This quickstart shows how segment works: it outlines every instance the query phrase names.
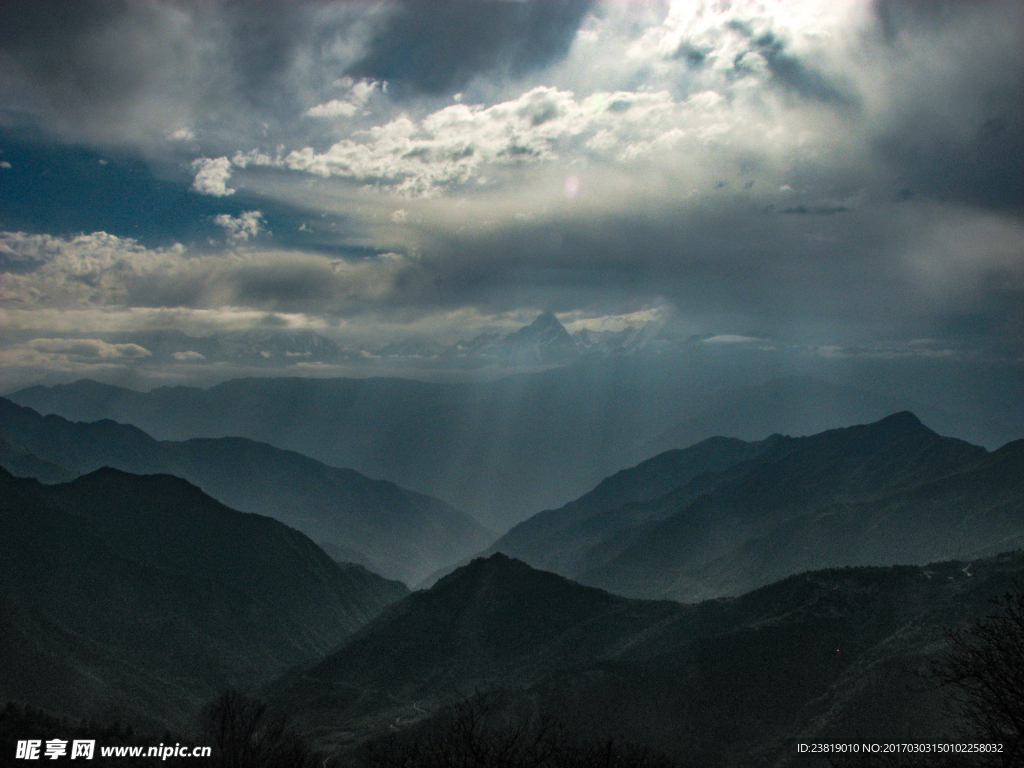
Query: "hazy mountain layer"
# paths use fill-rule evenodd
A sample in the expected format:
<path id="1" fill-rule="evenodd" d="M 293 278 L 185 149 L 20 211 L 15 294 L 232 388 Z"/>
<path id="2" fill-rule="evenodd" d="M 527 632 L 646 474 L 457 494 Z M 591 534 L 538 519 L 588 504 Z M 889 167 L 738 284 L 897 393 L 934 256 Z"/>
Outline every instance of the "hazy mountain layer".
<path id="1" fill-rule="evenodd" d="M 227 685 L 249 687 L 260 684 L 292 665 L 315 661 L 386 606 L 408 592 L 401 584 L 383 579 L 358 566 L 339 566 L 302 534 L 269 518 L 231 510 L 180 479 L 166 475 L 138 476 L 105 468 L 66 484 L 47 486 L 0 471 L 0 638 L 0 700 L 19 700 L 77 716 L 152 725 L 185 725 L 199 706 Z"/>
<path id="2" fill-rule="evenodd" d="M 891 395 L 883 396 L 851 386 L 831 384 L 809 377 L 788 377 L 770 381 L 765 384 L 733 387 L 720 391 L 648 442 L 645 447 L 653 454 L 676 448 L 683 448 L 714 435 L 724 435 L 757 441 L 774 433 L 798 436 L 811 435 L 834 428 L 877 420 L 891 413 L 910 408 L 910 403 L 902 403 Z M 931 424 L 948 429 L 950 420 L 946 414 L 931 409 L 926 420 Z M 924 413 L 919 403 L 913 403 L 914 413 Z M 1001 445 L 1007 438 L 995 441 Z"/>
<path id="3" fill-rule="evenodd" d="M 13 444 L 3 437 L 3 430 L 0 426 L 0 466 L 17 477 L 31 477 L 46 483 L 66 482 L 72 480 L 78 474 L 63 467 L 39 458 L 19 445 Z"/>
<path id="4" fill-rule="evenodd" d="M 409 491 L 386 481 L 372 480 L 352 470 L 331 467 L 299 454 L 241 438 L 199 439 L 182 442 L 160 442 L 134 427 L 113 422 L 73 423 L 56 416 L 45 417 L 0 398 L 0 433 L 6 434 L 37 456 L 80 473 L 107 466 L 138 473 L 166 473 L 183 477 L 220 501 L 237 509 L 271 516 L 332 547 L 335 551 L 391 578 L 400 578 L 413 585 L 436 569 L 482 550 L 493 536 L 469 516 L 433 498 Z M 15 465 L 5 464 L 13 473 Z"/>
<path id="5" fill-rule="evenodd" d="M 629 596 L 690 600 L 739 593 L 804 570 L 851 565 L 881 565 L 978 556 L 1014 548 L 1024 541 L 1024 463 L 1019 441 L 994 452 L 934 433 L 907 412 L 871 424 L 834 430 L 803 438 L 775 436 L 759 443 L 714 439 L 681 451 L 672 451 L 613 476 L 577 501 L 519 524 L 490 548 L 573 578 Z"/>
<path id="6" fill-rule="evenodd" d="M 434 384 L 398 379 L 249 379 L 229 381 L 206 389 L 186 387 L 160 388 L 144 393 L 83 380 L 71 385 L 25 388 L 9 398 L 42 413 L 56 413 L 72 420 L 93 421 L 107 418 L 136 425 L 160 439 L 239 436 L 265 442 L 429 494 L 475 514 L 494 529 L 504 529 L 541 510 L 555 508 L 581 496 L 610 474 L 671 448 L 683 448 L 717 434 L 757 441 L 774 432 L 801 435 L 827 428 L 873 421 L 911 404 L 807 378 L 789 378 L 766 384 L 750 384 L 751 372 L 737 365 L 710 365 L 706 354 L 692 356 L 600 358 L 571 366 L 479 384 Z M 557 342 L 559 328 L 529 328 L 525 332 Z M 929 422 L 943 425 L 941 413 Z"/>
<path id="7" fill-rule="evenodd" d="M 726 594 L 738 594 L 788 575 L 811 569 L 855 565 L 921 564 L 940 559 L 971 558 L 1018 547 L 1024 542 L 1024 456 L 1013 444 L 991 455 L 972 445 L 936 435 L 909 414 L 897 414 L 875 424 L 827 432 L 813 437 L 777 440 L 774 450 L 712 478 L 698 479 L 666 498 L 679 505 L 674 515 L 638 526 L 624 549 L 622 536 L 606 553 L 611 557 L 580 575 L 580 580 L 628 595 L 691 600 Z M 1015 471 L 1002 471 L 1005 464 L 1015 465 Z"/>
<path id="8" fill-rule="evenodd" d="M 513 528 L 490 547 L 488 553 L 501 552 L 524 561 L 535 567 L 575 577 L 589 566 L 591 550 L 601 545 L 610 546 L 618 537 L 628 541 L 629 530 L 651 519 L 656 519 L 658 507 L 642 503 L 657 500 L 698 476 L 712 472 L 718 472 L 767 450 L 762 443 L 749 444 L 735 438 L 711 438 L 689 448 L 665 452 L 630 469 L 623 470 L 604 480 L 582 497 L 558 509 L 541 512 Z"/>
<path id="9" fill-rule="evenodd" d="M 424 592 L 416 592 L 388 609 L 322 662 L 301 674 L 290 673 L 270 688 L 277 701 L 295 711 L 325 743 L 348 744 L 368 735 L 421 721 L 445 701 L 487 689 L 500 691 L 512 710 L 551 713 L 577 733 L 636 741 L 672 751 L 696 765 L 785 765 L 795 761 L 794 741 L 930 739 L 950 726 L 942 717 L 940 692 L 918 671 L 943 648 L 946 629 L 964 625 L 992 608 L 988 603 L 1024 574 L 1024 556 L 1019 553 L 969 563 L 949 562 L 920 567 L 856 568 L 805 573 L 736 598 L 689 605 L 624 599 L 544 573 L 498 554 L 461 568 Z"/>

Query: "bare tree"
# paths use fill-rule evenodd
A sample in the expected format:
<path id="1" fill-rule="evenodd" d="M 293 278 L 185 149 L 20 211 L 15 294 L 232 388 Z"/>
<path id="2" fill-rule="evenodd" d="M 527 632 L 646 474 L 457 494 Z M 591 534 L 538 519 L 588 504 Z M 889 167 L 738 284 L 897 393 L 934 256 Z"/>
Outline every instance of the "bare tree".
<path id="1" fill-rule="evenodd" d="M 543 719 L 533 723 L 508 718 L 502 710 L 496 696 L 490 692 L 456 702 L 431 722 L 414 729 L 370 744 L 364 752 L 364 764 L 372 768 L 540 768 L 549 765 L 557 743 L 557 738 L 549 721 Z"/>
<path id="2" fill-rule="evenodd" d="M 205 735 L 212 739 L 217 749 L 217 762 L 223 768 L 304 768 L 318 764 L 317 757 L 305 740 L 289 725 L 286 715 L 274 715 L 264 702 L 250 698 L 230 689 L 206 707 L 200 717 L 200 726 Z"/>
<path id="3" fill-rule="evenodd" d="M 987 764 L 1005 766 L 1024 766 L 1024 585 L 1017 583 L 1012 590 L 993 602 L 999 611 L 979 620 L 968 630 L 949 632 L 951 651 L 932 666 L 933 675 L 952 690 L 952 703 L 957 712 L 971 728 L 978 742 L 1002 744 L 1002 752 L 988 755 Z"/>
<path id="4" fill-rule="evenodd" d="M 398 733 L 366 745 L 362 753 L 360 765 L 366 768 L 678 768 L 679 764 L 671 758 L 649 749 L 622 744 L 609 740 L 576 741 L 557 723 L 549 717 L 522 718 L 511 715 L 493 692 L 459 701 L 438 717 L 404 733 Z"/>

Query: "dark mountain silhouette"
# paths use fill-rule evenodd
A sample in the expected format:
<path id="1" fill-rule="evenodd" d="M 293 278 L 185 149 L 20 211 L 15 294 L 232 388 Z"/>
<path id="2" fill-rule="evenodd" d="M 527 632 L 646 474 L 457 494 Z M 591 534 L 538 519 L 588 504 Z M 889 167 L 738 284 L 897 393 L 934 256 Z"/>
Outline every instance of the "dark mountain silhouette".
<path id="1" fill-rule="evenodd" d="M 181 442 L 159 442 L 137 428 L 108 420 L 92 423 L 73 423 L 56 416 L 45 417 L 0 398 L 0 429 L 36 455 L 61 466 L 83 473 L 108 465 L 130 472 L 175 474 L 188 480 L 216 499 L 237 509 L 271 516 L 328 545 L 334 553 L 363 564 L 391 578 L 399 578 L 414 584 L 437 568 L 477 552 L 488 544 L 493 536 L 469 516 L 433 498 L 411 492 L 386 481 L 372 480 L 352 470 L 331 467 L 299 454 L 241 438 L 198 439 Z"/>
<path id="2" fill-rule="evenodd" d="M 812 568 L 899 563 L 923 563 L 938 559 L 969 558 L 1020 546 L 1024 539 L 1024 498 L 1018 481 L 1007 478 L 977 494 L 975 474 L 988 475 L 988 463 L 1003 461 L 978 447 L 934 434 L 907 412 L 870 425 L 835 430 L 807 438 L 777 440 L 774 450 L 723 472 L 721 477 L 698 480 L 672 494 L 670 500 L 680 505 L 672 516 L 640 526 L 625 549 L 620 540 L 610 558 L 581 576 L 581 580 L 633 596 L 669 596 L 685 600 L 740 593 L 782 577 Z"/>
<path id="3" fill-rule="evenodd" d="M 795 572 L 843 564 L 923 563 L 952 557 L 965 558 L 989 555 L 1024 546 L 1024 441 L 1015 441 L 958 472 L 872 499 L 836 502 L 772 526 L 692 575 L 671 566 L 641 589 L 657 592 L 659 583 L 665 591 L 680 593 L 688 583 L 699 582 L 704 590 L 731 595 L 752 585 L 765 584 Z M 636 555 L 650 538 L 662 536 L 665 532 L 653 529 L 621 556 L 623 560 Z M 606 572 L 614 572 L 621 564 L 613 563 Z M 640 570 L 651 573 L 649 564 Z M 594 574 L 593 581 L 600 582 L 600 576 Z"/>
<path id="4" fill-rule="evenodd" d="M 253 687 L 295 665 L 316 660 L 408 590 L 360 567 L 338 565 L 304 535 L 272 519 L 229 509 L 179 478 L 163 475 L 137 476 L 105 468 L 65 484 L 47 486 L 0 471 L 0 657 L 0 700 L 21 700 L 74 716 L 134 722 L 148 727 L 185 726 L 203 703 L 225 686 Z"/>
<path id="5" fill-rule="evenodd" d="M 700 475 L 720 471 L 767 450 L 767 443 L 750 444 L 737 439 L 716 437 L 685 449 L 669 451 L 605 479 L 590 492 L 559 509 L 542 512 L 513 528 L 490 547 L 488 553 L 501 552 L 529 563 L 534 567 L 574 576 L 586 569 L 591 548 L 613 540 L 619 535 L 657 515 L 650 506 L 641 503 L 655 501 Z"/>
<path id="6" fill-rule="evenodd" d="M 962 441 L 937 435 L 904 411 L 871 424 L 833 430 L 805 438 L 774 436 L 757 444 L 712 439 L 684 451 L 670 452 L 616 475 L 571 505 L 532 517 L 501 538 L 490 549 L 523 558 L 527 562 L 629 596 L 692 600 L 743 592 L 800 571 L 837 566 L 925 562 L 956 557 L 974 557 L 1014 548 L 1024 541 L 1024 466 L 1015 442 L 994 453 Z M 629 489 L 618 498 L 608 491 L 614 486 Z"/>
<path id="7" fill-rule="evenodd" d="M 552 670 L 600 658 L 635 635 L 639 627 L 655 625 L 685 609 L 676 603 L 634 601 L 570 582 L 554 574 L 533 569 L 519 561 L 497 554 L 485 559 L 479 558 L 442 579 L 429 590 L 415 592 L 353 637 L 339 650 L 308 671 L 284 677 L 269 689 L 280 707 L 305 715 L 307 724 L 324 725 L 323 721 L 355 721 L 367 717 L 386 728 L 390 719 L 420 712 L 414 702 L 435 703 L 498 681 L 516 681 L 524 685 L 543 679 Z"/>
<path id="8" fill-rule="evenodd" d="M 620 598 L 605 591 L 577 585 L 551 573 L 533 569 L 521 562 L 499 554 L 486 559 L 479 558 L 443 579 L 429 590 L 415 592 L 368 630 L 349 640 L 346 653 L 333 655 L 318 665 L 313 677 L 321 675 L 367 685 L 387 680 L 394 691 L 412 699 L 449 686 L 474 684 L 511 674 L 524 683 L 532 679 L 530 669 L 541 675 L 551 668 L 600 656 L 617 643 L 634 634 L 638 625 L 650 625 L 678 612 L 681 606 L 667 602 L 639 602 Z M 456 655 L 459 663 L 450 665 Z"/>
<path id="9" fill-rule="evenodd" d="M 943 647 L 946 629 L 965 625 L 991 608 L 988 603 L 1024 574 L 1024 555 L 1017 553 L 978 561 L 937 563 L 922 567 L 851 568 L 804 573 L 736 598 L 689 605 L 624 599 L 541 572 L 499 554 L 472 562 L 423 591 L 396 602 L 317 666 L 285 676 L 268 689 L 278 702 L 293 711 L 326 743 L 343 744 L 417 722 L 429 728 L 430 714 L 447 701 L 482 690 L 498 691 L 510 712 L 548 712 L 576 733 L 644 743 L 680 755 L 691 765 L 795 765 L 796 741 L 895 740 L 937 738 L 952 725 L 944 718 L 939 690 L 918 671 Z"/>
<path id="10" fill-rule="evenodd" d="M 787 378 L 765 383 L 751 383 L 749 370 L 710 363 L 704 350 L 665 356 L 585 358 L 575 365 L 476 384 L 428 383 L 392 378 L 350 379 L 238 379 L 204 389 L 171 386 L 140 392 L 84 380 L 69 385 L 30 387 L 8 396 L 18 404 L 78 421 L 114 420 L 135 425 L 159 439 L 240 436 L 299 452 L 333 466 L 349 467 L 368 476 L 383 478 L 473 512 L 487 525 L 501 531 L 539 511 L 556 508 L 586 493 L 605 477 L 669 449 L 685 447 L 716 435 L 759 441 L 774 433 L 804 435 L 835 427 L 873 421 L 914 404 L 808 378 Z M 542 318 L 518 332 L 529 349 L 565 343 L 565 331 Z M 922 411 L 931 425 L 958 424 L 944 416 Z M 504 338 L 480 342 L 516 346 Z M 991 445 L 1022 436 L 1015 432 Z"/>
<path id="11" fill-rule="evenodd" d="M 749 385 L 729 388 L 717 393 L 672 426 L 656 435 L 644 447 L 654 455 L 675 448 L 683 448 L 713 436 L 725 435 L 754 442 L 774 433 L 798 436 L 815 434 L 832 428 L 877 420 L 907 407 L 891 396 L 882 396 L 855 387 L 827 382 L 807 376 L 792 376 L 753 386 Z M 936 423 L 946 423 L 945 414 L 930 413 L 928 421 Z"/>

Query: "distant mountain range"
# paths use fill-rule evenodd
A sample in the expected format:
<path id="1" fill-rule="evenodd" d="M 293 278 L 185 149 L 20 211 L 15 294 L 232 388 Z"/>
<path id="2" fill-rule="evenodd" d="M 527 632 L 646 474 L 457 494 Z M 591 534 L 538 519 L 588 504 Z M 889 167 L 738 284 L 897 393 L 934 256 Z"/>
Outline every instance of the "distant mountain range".
<path id="1" fill-rule="evenodd" d="M 1016 548 L 1024 542 L 1024 441 L 1015 441 L 994 452 L 934 433 L 904 411 L 871 424 L 832 430 L 801 439 L 776 435 L 755 444 L 715 437 L 684 450 L 667 452 L 610 478 L 573 503 L 535 516 L 510 530 L 490 548 L 539 567 L 629 596 L 689 601 L 742 593 L 800 571 L 848 565 L 920 564 L 941 559 L 977 557 Z"/>
<path id="2" fill-rule="evenodd" d="M 68 385 L 30 387 L 7 396 L 17 404 L 77 421 L 111 420 L 134 425 L 161 440 L 239 436 L 301 453 L 335 467 L 346 467 L 437 498 L 472 513 L 488 527 L 501 531 L 544 509 L 553 509 L 579 497 L 612 473 L 670 449 L 683 448 L 716 435 L 759 441 L 773 433 L 805 435 L 840 426 L 870 422 L 908 407 L 900 401 L 802 376 L 718 390 L 719 375 L 704 379 L 698 366 L 684 359 L 635 360 L 611 358 L 478 384 L 427 383 L 395 378 L 347 379 L 277 378 L 231 380 L 209 388 L 163 387 L 145 393 L 84 380 Z M 564 329 L 540 325 L 529 332 L 554 344 L 564 341 Z M 926 421 L 937 429 L 951 423 L 944 414 L 931 412 Z"/>
<path id="3" fill-rule="evenodd" d="M 550 365 L 566 365 L 587 356 L 599 358 L 606 355 L 626 355 L 658 348 L 658 333 L 654 326 L 635 327 L 629 326 L 620 331 L 594 331 L 582 329 L 573 334 L 569 333 L 553 313 L 543 312 L 531 323 L 509 334 L 482 334 L 468 341 L 461 341 L 436 353 L 439 361 L 460 363 L 464 366 L 500 365 L 511 368 Z"/>
<path id="4" fill-rule="evenodd" d="M 0 701 L 20 700 L 73 716 L 134 723 L 138 728 L 188 727 L 199 708 L 227 685 L 251 689 L 294 665 L 315 662 L 390 603 L 408 593 L 402 584 L 378 577 L 359 566 L 337 564 L 304 535 L 270 518 L 237 512 L 217 502 L 183 480 L 165 475 L 137 476 L 106 468 L 64 484 L 47 486 L 0 471 L 0 656 Z"/>
<path id="5" fill-rule="evenodd" d="M 397 361 L 409 365 L 429 367 L 481 368 L 495 365 L 512 368 L 568 364 L 586 355 L 627 354 L 655 346 L 656 326 L 641 327 L 627 326 L 624 330 L 595 332 L 584 329 L 571 336 L 551 312 L 543 312 L 531 323 L 507 334 L 486 333 L 450 344 L 443 344 L 428 338 L 416 337 L 375 345 L 340 344 L 314 331 L 269 327 L 192 336 L 176 330 L 121 332 L 100 334 L 108 343 L 137 345 L 147 352 L 147 361 L 153 363 L 228 363 L 258 368 L 278 368 L 298 363 L 335 364 L 354 361 L 364 363 L 379 359 Z"/>
<path id="6" fill-rule="evenodd" d="M 498 692 L 509 719 L 524 713 L 549 713 L 576 735 L 637 742 L 680 756 L 686 766 L 799 765 L 795 742 L 945 740 L 952 726 L 942 710 L 942 692 L 919 671 L 944 648 L 946 629 L 962 626 L 991 610 L 989 602 L 1024 574 L 1024 556 L 1019 553 L 985 560 L 902 567 L 838 569 L 801 574 L 735 599 L 711 601 L 696 605 L 628 600 L 539 571 L 499 554 L 472 562 L 425 590 L 393 604 L 320 663 L 304 671 L 291 671 L 266 689 L 274 701 L 296 715 L 322 743 L 342 748 L 397 727 L 428 728 L 442 704 L 483 691 Z"/>
<path id="7" fill-rule="evenodd" d="M 408 491 L 390 482 L 370 479 L 352 470 L 335 468 L 290 451 L 241 438 L 196 439 L 182 442 L 158 441 L 137 428 L 108 420 L 91 423 L 73 423 L 57 416 L 45 417 L 0 397 L 0 436 L 10 443 L 0 443 L 0 465 L 16 474 L 53 482 L 108 466 L 134 473 L 165 473 L 182 477 L 233 508 L 274 517 L 319 541 L 338 559 L 358 562 L 388 577 L 415 584 L 435 570 L 480 551 L 495 537 L 468 515 L 428 496 Z"/>

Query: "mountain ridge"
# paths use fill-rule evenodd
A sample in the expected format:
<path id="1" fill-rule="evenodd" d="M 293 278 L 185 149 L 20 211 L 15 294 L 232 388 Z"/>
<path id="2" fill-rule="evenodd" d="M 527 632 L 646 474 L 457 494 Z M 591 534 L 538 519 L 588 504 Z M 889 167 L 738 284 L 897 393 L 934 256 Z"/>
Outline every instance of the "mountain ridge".
<path id="1" fill-rule="evenodd" d="M 500 554 L 474 560 L 427 589 L 393 604 L 316 666 L 284 676 L 267 689 L 273 701 L 290 709 L 321 742 L 350 749 L 367 737 L 415 726 L 427 728 L 445 704 L 482 690 L 495 693 L 508 718 L 523 711 L 551 714 L 574 734 L 642 743 L 704 766 L 801 764 L 793 746 L 796 741 L 895 740 L 941 737 L 950 727 L 937 685 L 922 682 L 916 671 L 945 646 L 945 630 L 962 626 L 990 610 L 989 599 L 1000 595 L 1024 574 L 1024 554 L 1020 551 L 968 562 L 947 561 L 920 566 L 855 567 L 799 573 L 740 596 L 684 605 L 674 602 L 627 599 L 540 571 Z M 517 609 L 502 596 L 526 593 L 530 610 Z M 347 717 L 347 731 L 339 732 L 336 722 Z M 575 605 L 575 614 L 566 614 L 563 602 Z"/>
<path id="2" fill-rule="evenodd" d="M 805 377 L 786 377 L 752 385 L 719 371 L 731 388 L 722 389 L 716 373 L 692 372 L 696 361 L 683 357 L 645 360 L 638 364 L 622 359 L 583 360 L 571 366 L 477 383 L 429 383 L 390 378 L 347 379 L 275 378 L 230 380 L 208 388 L 168 387 L 142 392 L 92 383 L 28 388 L 10 395 L 19 404 L 74 420 L 93 421 L 103 418 L 134 424 L 159 439 L 240 436 L 302 453 L 328 465 L 350 467 L 370 477 L 380 477 L 471 511 L 491 528 L 503 531 L 539 511 L 557 508 L 581 496 L 609 475 L 672 448 L 684 448 L 717 434 L 756 442 L 773 433 L 809 434 L 837 426 L 874 421 L 913 404 Z M 657 439 L 669 425 L 700 416 L 701 421 L 671 439 Z M 952 419 L 928 415 L 929 425 L 949 424 Z M 729 413 L 747 414 L 738 420 Z"/>
<path id="3" fill-rule="evenodd" d="M 492 535 L 469 516 L 437 500 L 400 487 L 388 481 L 370 479 L 353 470 L 331 467 L 302 455 L 244 438 L 198 438 L 182 442 L 158 441 L 136 427 L 106 419 L 90 423 L 70 422 L 56 415 L 40 416 L 33 411 L 0 398 L 0 431 L 12 436 L 36 455 L 68 469 L 86 472 L 107 464 L 138 473 L 160 472 L 182 476 L 234 508 L 273 516 L 323 542 L 361 554 L 360 562 L 387 575 L 414 583 L 437 568 L 479 550 L 488 543 Z"/>
<path id="4" fill-rule="evenodd" d="M 935 433 L 910 412 L 902 411 L 869 424 L 834 429 L 806 437 L 774 435 L 757 443 L 717 440 L 703 442 L 683 451 L 670 451 L 617 474 L 567 506 L 542 513 L 514 527 L 486 551 L 503 552 L 576 580 L 632 597 L 668 597 L 687 601 L 743 592 L 798 571 L 845 565 L 881 565 L 891 562 L 921 563 L 931 559 L 978 555 L 1016 546 L 1024 540 L 1024 502 L 1014 480 L 1015 468 L 1024 474 L 1024 464 L 1013 444 L 1000 453 Z M 971 529 L 966 512 L 958 512 L 957 502 L 969 495 L 977 504 L 979 525 Z M 933 507 L 928 519 L 942 520 L 933 533 L 910 521 Z M 612 480 L 629 491 L 618 497 L 606 493 Z M 976 490 L 972 472 L 980 472 L 992 481 Z M 899 531 L 910 526 L 915 536 L 901 538 Z M 987 469 L 1006 464 L 1001 474 Z"/>

